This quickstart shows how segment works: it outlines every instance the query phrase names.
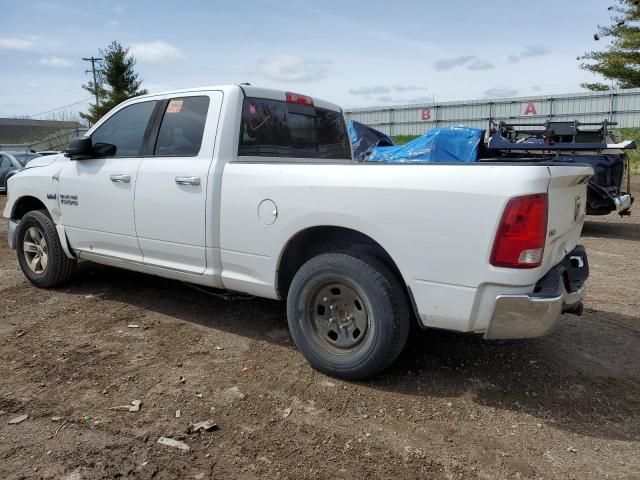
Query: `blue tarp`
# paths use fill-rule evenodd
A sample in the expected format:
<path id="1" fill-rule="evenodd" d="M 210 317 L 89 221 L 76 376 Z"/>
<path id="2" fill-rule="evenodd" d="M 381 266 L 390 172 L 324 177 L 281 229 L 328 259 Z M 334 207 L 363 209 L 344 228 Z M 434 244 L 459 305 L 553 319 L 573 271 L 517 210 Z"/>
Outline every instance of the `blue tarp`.
<path id="1" fill-rule="evenodd" d="M 352 147 L 354 160 L 358 162 L 364 162 L 370 154 L 372 149 L 378 146 L 394 146 L 395 144 L 392 139 L 383 133 L 371 127 L 356 121 L 350 121 L 347 127 Z"/>
<path id="2" fill-rule="evenodd" d="M 478 156 L 478 148 L 484 134 L 484 130 L 470 127 L 455 127 L 451 128 L 438 128 L 430 130 L 407 144 L 399 146 L 374 146 L 366 161 L 371 162 L 396 163 L 471 163 L 476 161 Z"/>

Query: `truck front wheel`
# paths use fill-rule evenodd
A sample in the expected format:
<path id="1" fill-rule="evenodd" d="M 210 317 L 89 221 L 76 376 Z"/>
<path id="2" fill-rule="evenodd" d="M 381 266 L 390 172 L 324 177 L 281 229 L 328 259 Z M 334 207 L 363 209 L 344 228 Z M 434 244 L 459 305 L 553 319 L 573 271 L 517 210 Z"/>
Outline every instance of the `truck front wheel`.
<path id="1" fill-rule="evenodd" d="M 67 257 L 62 248 L 55 225 L 49 216 L 43 211 L 33 211 L 24 215 L 17 228 L 16 235 L 16 247 L 19 263 L 24 274 L 33 285 L 43 288 L 48 288 L 56 286 L 67 281 L 75 270 L 76 261 Z"/>
<path id="2" fill-rule="evenodd" d="M 308 260 L 297 272 L 291 284 L 287 300 L 287 313 L 290 332 L 297 347 L 314 368 L 326 374 L 352 380 L 365 379 L 378 373 L 390 365 L 397 357 L 406 343 L 410 325 L 410 316 L 406 294 L 396 276 L 383 264 L 374 258 L 366 256 L 355 257 L 348 253 L 325 253 Z"/>

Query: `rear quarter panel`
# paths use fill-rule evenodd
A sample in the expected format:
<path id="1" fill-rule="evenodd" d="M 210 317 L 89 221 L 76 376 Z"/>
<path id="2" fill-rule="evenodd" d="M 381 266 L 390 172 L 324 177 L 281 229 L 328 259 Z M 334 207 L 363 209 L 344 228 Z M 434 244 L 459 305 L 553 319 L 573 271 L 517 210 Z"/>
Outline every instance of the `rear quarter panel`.
<path id="1" fill-rule="evenodd" d="M 223 267 L 223 281 L 226 287 L 275 298 L 277 294 L 275 285 L 278 262 L 287 242 L 299 232 L 309 227 L 327 225 L 354 229 L 371 237 L 390 254 L 419 303 L 431 304 L 431 325 L 467 330 L 468 325 L 450 325 L 451 318 L 469 318 L 477 288 L 486 283 L 514 286 L 531 286 L 542 276 L 541 269 L 523 270 L 500 269 L 489 266 L 489 258 L 495 232 L 505 204 L 512 196 L 546 192 L 549 184 L 549 170 L 543 166 L 463 164 L 398 165 L 267 163 L 234 162 L 225 166 L 221 203 L 221 252 Z M 271 199 L 277 206 L 277 220 L 271 225 L 265 225 L 258 216 L 258 205 L 265 199 Z"/>

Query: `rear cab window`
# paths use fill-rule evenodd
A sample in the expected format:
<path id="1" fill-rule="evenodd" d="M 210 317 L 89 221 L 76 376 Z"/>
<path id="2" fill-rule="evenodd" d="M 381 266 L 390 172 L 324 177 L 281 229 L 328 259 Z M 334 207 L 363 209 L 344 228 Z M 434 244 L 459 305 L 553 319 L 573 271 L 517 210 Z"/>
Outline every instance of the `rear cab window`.
<path id="1" fill-rule="evenodd" d="M 243 102 L 238 153 L 239 157 L 253 156 L 264 157 L 296 158 L 320 160 L 342 160 L 351 161 L 351 149 L 342 113 L 314 106 L 276 100 L 246 97 Z"/>

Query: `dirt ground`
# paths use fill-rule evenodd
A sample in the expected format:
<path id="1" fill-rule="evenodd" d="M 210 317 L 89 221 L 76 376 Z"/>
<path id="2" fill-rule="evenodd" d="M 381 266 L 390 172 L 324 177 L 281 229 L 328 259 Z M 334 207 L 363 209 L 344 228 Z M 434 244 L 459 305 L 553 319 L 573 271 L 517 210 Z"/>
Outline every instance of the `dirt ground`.
<path id="1" fill-rule="evenodd" d="M 592 269 L 584 317 L 566 316 L 552 336 L 528 341 L 487 342 L 476 336 L 434 331 L 413 333 L 406 350 L 391 369 L 371 382 L 353 383 L 339 381 L 312 371 L 292 345 L 287 331 L 284 304 L 260 299 L 229 301 L 203 293 L 183 283 L 85 263 L 69 286 L 51 291 L 34 289 L 23 277 L 13 252 L 6 245 L 6 223 L 0 225 L 0 478 L 208 478 L 231 479 L 271 478 L 407 478 L 461 479 L 540 478 L 551 479 L 640 478 L 640 204 L 630 218 L 590 217 L 583 231 Z M 187 434 L 188 423 L 212 419 L 220 430 Z M 156 443 L 161 435 L 180 440 L 192 447 L 188 453 Z M 109 409 L 137 399 L 143 401 L 139 412 Z M 15 425 L 7 422 L 25 412 L 29 419 Z M 634 179 L 636 196 L 640 198 L 640 177 Z"/>

